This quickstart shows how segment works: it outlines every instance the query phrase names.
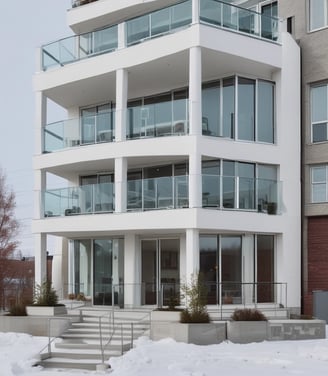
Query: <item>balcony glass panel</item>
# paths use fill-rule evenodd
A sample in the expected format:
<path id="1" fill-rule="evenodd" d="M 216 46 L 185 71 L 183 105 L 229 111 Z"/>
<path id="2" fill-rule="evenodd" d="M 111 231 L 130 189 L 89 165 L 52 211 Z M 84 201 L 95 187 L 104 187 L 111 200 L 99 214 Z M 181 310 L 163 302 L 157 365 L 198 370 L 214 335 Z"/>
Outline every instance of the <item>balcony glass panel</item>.
<path id="1" fill-rule="evenodd" d="M 202 21 L 212 25 L 222 27 L 244 33 L 258 36 L 267 39 L 275 41 L 278 40 L 279 30 L 279 19 L 265 13 L 264 14 L 260 14 L 254 11 L 223 2 L 216 0 L 200 0 L 200 21 Z"/>
<path id="2" fill-rule="evenodd" d="M 115 111 L 110 111 L 108 112 L 99 112 L 95 115 L 90 114 L 83 116 L 79 119 L 71 119 L 46 125 L 43 130 L 44 134 L 44 152 L 46 153 L 77 146 L 84 144 L 90 144 L 113 141 L 114 137 Z"/>
<path id="3" fill-rule="evenodd" d="M 102 183 L 100 184 L 86 185 L 78 187 L 73 187 L 58 189 L 48 190 L 44 192 L 44 214 L 46 217 L 57 216 L 64 216 L 105 212 L 110 212 L 115 209 L 114 200 L 114 183 Z"/>
<path id="4" fill-rule="evenodd" d="M 191 0 L 187 0 L 187 1 L 162 9 L 158 11 L 147 14 L 140 17 L 129 20 L 126 23 L 126 42 L 128 46 L 134 44 L 142 42 L 143 40 L 152 38 L 157 36 L 188 25 L 192 22 L 192 15 Z"/>
<path id="5" fill-rule="evenodd" d="M 239 177 L 212 175 L 206 175 L 202 174 L 202 207 L 213 207 L 230 209 L 251 210 L 257 210 L 261 212 L 267 212 L 270 214 L 275 214 L 279 212 L 280 192 L 280 183 L 274 180 Z"/>
<path id="6" fill-rule="evenodd" d="M 188 207 L 188 176 L 169 177 L 161 177 L 152 179 L 132 180 L 127 182 L 128 191 L 127 204 L 127 210 L 142 210 L 163 209 Z"/>
<path id="7" fill-rule="evenodd" d="M 44 71 L 51 67 L 56 66 L 62 66 L 75 61 L 91 56 L 106 52 L 110 52 L 116 49 L 118 45 L 118 28 L 116 24 L 114 26 L 84 34 L 72 36 L 43 46 L 42 49 L 42 66 Z"/>
<path id="8" fill-rule="evenodd" d="M 168 136 L 187 133 L 188 125 L 188 102 L 185 98 L 172 101 L 167 101 L 151 104 L 139 105 L 128 108 L 127 121 L 127 138 L 131 139 L 145 137 L 151 137 Z"/>

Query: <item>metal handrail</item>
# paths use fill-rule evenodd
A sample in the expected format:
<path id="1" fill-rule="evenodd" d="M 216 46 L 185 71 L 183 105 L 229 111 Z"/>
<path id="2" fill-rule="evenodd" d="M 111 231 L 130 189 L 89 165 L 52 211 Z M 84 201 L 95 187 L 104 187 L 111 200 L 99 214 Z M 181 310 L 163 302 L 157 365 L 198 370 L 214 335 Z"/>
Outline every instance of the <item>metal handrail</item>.
<path id="1" fill-rule="evenodd" d="M 60 320 L 69 321 L 67 322 L 71 323 L 72 319 L 71 317 L 50 317 L 52 318 L 48 318 L 48 343 L 39 351 L 40 355 L 47 347 L 48 351 L 48 355 L 51 356 L 51 345 L 54 341 L 60 337 L 61 336 L 55 336 L 51 338 L 51 323 L 55 320 Z"/>

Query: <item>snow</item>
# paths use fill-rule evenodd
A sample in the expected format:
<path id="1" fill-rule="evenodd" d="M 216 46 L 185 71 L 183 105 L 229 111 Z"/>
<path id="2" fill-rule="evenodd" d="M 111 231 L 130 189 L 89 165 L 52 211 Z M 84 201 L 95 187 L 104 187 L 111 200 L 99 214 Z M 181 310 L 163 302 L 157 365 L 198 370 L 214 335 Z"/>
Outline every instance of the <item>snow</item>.
<path id="1" fill-rule="evenodd" d="M 136 347 L 121 357 L 113 358 L 109 361 L 112 368 L 109 372 L 75 370 L 69 371 L 57 369 L 42 369 L 42 367 L 33 367 L 39 352 L 47 343 L 47 337 L 33 337 L 27 334 L 15 333 L 0 333 L 0 376 L 59 376 L 102 375 L 110 373 L 111 376 L 190 376 L 238 376 L 243 375 L 264 376 L 297 375 L 309 375 L 323 376 L 328 374 L 328 340 L 289 341 L 253 343 L 245 345 L 240 345 L 229 342 L 224 342 L 218 345 L 200 346 L 175 342 L 171 339 L 166 339 L 156 342 L 151 341 L 145 336 L 136 341 Z"/>

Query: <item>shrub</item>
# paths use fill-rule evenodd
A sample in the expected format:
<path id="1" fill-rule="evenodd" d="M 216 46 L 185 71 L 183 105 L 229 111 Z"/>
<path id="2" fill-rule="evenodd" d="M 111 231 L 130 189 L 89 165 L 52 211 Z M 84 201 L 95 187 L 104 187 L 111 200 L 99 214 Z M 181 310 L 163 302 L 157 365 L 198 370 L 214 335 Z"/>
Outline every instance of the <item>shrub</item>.
<path id="1" fill-rule="evenodd" d="M 11 306 L 9 310 L 9 316 L 27 316 L 26 309 L 26 305 L 22 303 L 18 303 Z"/>
<path id="2" fill-rule="evenodd" d="M 86 298 L 83 292 L 81 292 L 77 294 L 76 299 L 76 300 L 81 301 L 86 301 Z"/>
<path id="3" fill-rule="evenodd" d="M 180 318 L 180 322 L 185 323 L 206 323 L 210 322 L 210 318 L 208 314 L 206 305 L 207 303 L 207 289 L 204 283 L 203 277 L 201 273 L 192 276 L 190 284 L 188 286 L 187 284 L 182 286 L 182 290 L 186 298 L 186 309 L 181 312 Z"/>
<path id="4" fill-rule="evenodd" d="M 54 306 L 58 305 L 58 298 L 57 294 L 55 290 L 52 286 L 50 281 L 45 281 L 40 285 L 36 285 L 35 289 L 34 290 L 34 294 L 33 305 L 44 306 Z"/>
<path id="5" fill-rule="evenodd" d="M 230 318 L 234 321 L 267 321 L 266 317 L 263 313 L 256 309 L 250 309 L 244 308 L 246 309 L 236 309 Z"/>

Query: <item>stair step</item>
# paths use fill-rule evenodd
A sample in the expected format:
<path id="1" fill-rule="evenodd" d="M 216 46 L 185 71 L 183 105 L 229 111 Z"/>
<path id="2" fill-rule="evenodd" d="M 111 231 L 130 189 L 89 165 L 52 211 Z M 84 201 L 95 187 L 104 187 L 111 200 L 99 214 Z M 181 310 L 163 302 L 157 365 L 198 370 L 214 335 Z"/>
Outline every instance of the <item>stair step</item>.
<path id="1" fill-rule="evenodd" d="M 67 359 L 63 358 L 49 358 L 49 359 L 39 362 L 38 364 L 45 368 L 67 369 L 71 369 L 92 370 L 96 370 L 97 364 L 101 364 L 101 360 L 95 360 L 89 359 L 84 361 L 83 363 L 80 359 L 78 362 L 72 361 L 68 361 Z"/>

